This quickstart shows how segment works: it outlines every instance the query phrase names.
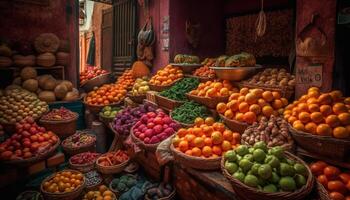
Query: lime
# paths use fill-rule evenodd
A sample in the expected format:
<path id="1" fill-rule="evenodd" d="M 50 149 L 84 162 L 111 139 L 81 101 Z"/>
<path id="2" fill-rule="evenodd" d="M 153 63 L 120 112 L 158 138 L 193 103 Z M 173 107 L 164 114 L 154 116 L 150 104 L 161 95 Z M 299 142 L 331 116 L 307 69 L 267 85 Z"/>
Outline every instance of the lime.
<path id="1" fill-rule="evenodd" d="M 277 192 L 277 188 L 274 184 L 271 184 L 264 186 L 263 191 L 265 192 L 272 193 Z"/>
<path id="2" fill-rule="evenodd" d="M 250 171 L 251 171 L 252 174 L 257 176 L 258 174 L 259 167 L 262 165 L 258 163 L 254 163 Z"/>
<path id="3" fill-rule="evenodd" d="M 271 177 L 269 179 L 270 182 L 275 184 L 279 183 L 280 178 L 276 172 L 272 172 L 271 175 Z"/>
<path id="4" fill-rule="evenodd" d="M 238 171 L 234 173 L 233 176 L 235 178 L 242 182 L 244 182 L 245 176 L 246 175 L 242 172 L 240 171 Z"/>
<path id="5" fill-rule="evenodd" d="M 243 156 L 249 153 L 248 147 L 245 145 L 241 145 L 239 146 L 234 150 L 236 151 L 238 155 Z"/>
<path id="6" fill-rule="evenodd" d="M 265 142 L 261 141 L 257 142 L 256 142 L 253 147 L 255 148 L 253 149 L 260 149 L 264 151 L 265 152 L 267 152 L 267 146 Z"/>
<path id="7" fill-rule="evenodd" d="M 287 177 L 282 177 L 279 182 L 279 184 L 280 188 L 284 191 L 292 191 L 296 190 L 296 184 L 293 178 L 289 176 L 285 176 Z"/>
<path id="8" fill-rule="evenodd" d="M 242 158 L 244 159 L 240 160 L 239 165 L 239 166 L 242 170 L 242 171 L 246 173 L 247 172 L 250 170 L 253 165 L 253 163 L 247 159 Z"/>
<path id="9" fill-rule="evenodd" d="M 243 158 L 248 160 L 252 162 L 254 161 L 253 155 L 251 154 L 247 154 L 243 156 Z"/>
<path id="10" fill-rule="evenodd" d="M 292 168 L 294 167 L 286 163 L 281 163 L 280 166 L 280 175 L 283 176 L 294 176 L 295 172 L 294 168 Z"/>
<path id="11" fill-rule="evenodd" d="M 262 163 L 265 159 L 266 155 L 264 151 L 261 149 L 255 149 L 253 153 L 253 157 L 256 162 Z"/>
<path id="12" fill-rule="evenodd" d="M 247 175 L 244 179 L 244 183 L 248 186 L 253 187 L 257 187 L 258 185 L 258 178 L 256 176 L 252 175 Z"/>
<path id="13" fill-rule="evenodd" d="M 282 159 L 284 156 L 284 152 L 282 147 L 278 146 L 271 148 L 269 154 L 271 154 L 275 156 L 279 159 Z"/>
<path id="14" fill-rule="evenodd" d="M 299 188 L 303 186 L 306 184 L 306 179 L 303 175 L 297 174 L 294 176 L 294 179 L 298 188 Z"/>
<path id="15" fill-rule="evenodd" d="M 235 151 L 234 150 L 230 150 L 226 152 L 224 156 L 226 160 L 231 161 L 229 162 L 233 162 L 236 161 L 237 157 Z"/>
<path id="16" fill-rule="evenodd" d="M 276 168 L 280 166 L 280 162 L 278 158 L 276 156 L 272 155 L 267 155 L 265 159 L 265 164 L 269 164 L 272 168 Z"/>
<path id="17" fill-rule="evenodd" d="M 270 178 L 272 173 L 272 169 L 270 165 L 266 164 L 263 164 L 259 167 L 258 172 L 260 178 L 265 179 L 265 180 Z"/>
<path id="18" fill-rule="evenodd" d="M 294 169 L 297 174 L 306 175 L 308 174 L 307 169 L 305 166 L 299 163 L 295 163 L 297 164 L 294 164 Z"/>
<path id="19" fill-rule="evenodd" d="M 225 164 L 225 168 L 230 174 L 234 174 L 238 169 L 238 165 L 237 164 L 232 162 L 226 161 Z"/>

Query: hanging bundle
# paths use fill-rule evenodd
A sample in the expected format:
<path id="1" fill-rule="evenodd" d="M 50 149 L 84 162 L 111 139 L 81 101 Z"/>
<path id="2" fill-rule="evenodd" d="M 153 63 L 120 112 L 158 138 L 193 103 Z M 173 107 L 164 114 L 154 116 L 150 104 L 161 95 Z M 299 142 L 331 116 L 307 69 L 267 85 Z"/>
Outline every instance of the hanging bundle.
<path id="1" fill-rule="evenodd" d="M 261 0 L 261 9 L 258 16 L 256 23 L 256 32 L 255 41 L 258 37 L 262 37 L 265 33 L 266 29 L 266 16 L 263 8 L 264 6 L 264 0 Z"/>

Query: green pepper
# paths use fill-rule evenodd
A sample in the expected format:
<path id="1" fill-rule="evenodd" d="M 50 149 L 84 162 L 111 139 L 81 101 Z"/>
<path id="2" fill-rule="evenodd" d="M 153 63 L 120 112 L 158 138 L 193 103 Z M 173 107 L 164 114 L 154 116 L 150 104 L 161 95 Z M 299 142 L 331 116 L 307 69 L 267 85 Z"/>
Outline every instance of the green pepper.
<path id="1" fill-rule="evenodd" d="M 208 116 L 209 116 L 210 112 L 206 107 L 201 105 L 197 103 L 192 101 L 187 101 L 189 102 L 186 102 L 182 105 L 173 110 L 171 114 L 172 114 L 172 118 L 177 121 L 186 124 L 193 124 L 195 119 L 198 117 L 204 118 Z"/>
<path id="2" fill-rule="evenodd" d="M 171 88 L 168 89 L 161 92 L 160 95 L 167 98 L 178 101 L 187 101 L 186 94 L 187 93 L 196 88 L 199 84 L 199 79 L 195 78 L 183 78 L 183 79 L 174 84 Z"/>

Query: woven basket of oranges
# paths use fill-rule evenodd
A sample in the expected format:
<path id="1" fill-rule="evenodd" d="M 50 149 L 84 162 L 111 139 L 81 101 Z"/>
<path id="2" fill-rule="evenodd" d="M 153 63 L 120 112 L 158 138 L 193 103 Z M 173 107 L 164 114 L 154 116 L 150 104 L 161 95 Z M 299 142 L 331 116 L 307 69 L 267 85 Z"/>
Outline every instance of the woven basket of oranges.
<path id="1" fill-rule="evenodd" d="M 183 78 L 183 71 L 178 67 L 167 65 L 165 68 L 158 70 L 156 74 L 150 79 L 149 84 L 151 90 L 159 92 L 169 88 L 173 85 L 179 80 Z"/>

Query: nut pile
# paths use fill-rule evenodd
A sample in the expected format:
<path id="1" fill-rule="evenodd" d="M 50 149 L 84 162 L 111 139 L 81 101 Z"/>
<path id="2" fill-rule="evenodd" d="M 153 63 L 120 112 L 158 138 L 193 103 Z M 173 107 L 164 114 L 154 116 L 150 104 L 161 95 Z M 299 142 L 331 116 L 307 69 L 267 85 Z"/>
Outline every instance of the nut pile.
<path id="1" fill-rule="evenodd" d="M 269 120 L 266 117 L 262 117 L 260 122 L 258 123 L 254 123 L 252 126 L 248 127 L 242 135 L 242 142 L 250 145 L 254 145 L 257 142 L 262 141 L 266 143 L 268 147 L 281 146 L 285 144 L 293 142 L 292 141 L 292 139 L 288 131 L 288 122 L 283 119 L 279 117 L 276 117 L 272 115 Z"/>
<path id="2" fill-rule="evenodd" d="M 43 116 L 41 119 L 51 121 L 69 120 L 74 118 L 76 115 L 76 114 L 68 109 L 64 108 L 66 107 L 62 107 L 58 109 L 54 109 L 48 113 L 44 115 Z"/>
<path id="3" fill-rule="evenodd" d="M 95 138 L 91 135 L 84 133 L 76 133 L 66 138 L 62 143 L 63 146 L 70 148 L 75 148 L 87 145 L 88 144 L 90 144 L 95 141 Z"/>
<path id="4" fill-rule="evenodd" d="M 248 79 L 248 83 L 253 84 L 255 84 L 263 86 L 285 86 L 294 87 L 295 85 L 295 76 L 290 74 L 284 69 L 276 69 L 268 68 L 261 72 L 255 75 L 249 80 Z"/>

